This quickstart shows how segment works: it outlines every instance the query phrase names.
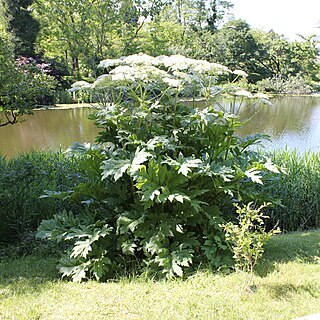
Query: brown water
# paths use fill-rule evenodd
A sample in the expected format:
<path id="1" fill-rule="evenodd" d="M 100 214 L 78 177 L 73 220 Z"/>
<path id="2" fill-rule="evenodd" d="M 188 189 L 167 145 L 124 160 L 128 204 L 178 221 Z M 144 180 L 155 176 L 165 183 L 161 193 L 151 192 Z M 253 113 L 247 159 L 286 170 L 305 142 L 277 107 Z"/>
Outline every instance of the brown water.
<path id="1" fill-rule="evenodd" d="M 88 115 L 93 111 L 89 108 L 77 108 L 65 110 L 44 110 L 35 111 L 33 115 L 24 116 L 25 121 L 21 123 L 0 128 L 0 153 L 10 158 L 21 152 L 42 149 L 63 149 L 69 146 L 75 141 L 82 142 L 93 142 L 98 132 L 93 123 L 93 121 L 88 119 Z"/>
<path id="2" fill-rule="evenodd" d="M 295 148 L 302 152 L 308 149 L 314 150 L 320 148 L 320 97 L 288 97 L 282 98 L 272 99 L 273 105 L 259 107 L 259 112 L 257 112 L 257 106 L 243 105 L 240 114 L 240 118 L 245 119 L 253 118 L 249 121 L 239 130 L 238 134 L 244 136 L 255 133 L 263 133 L 268 134 L 272 137 L 272 142 L 265 141 L 265 147 L 278 149 L 287 147 L 291 148 Z M 0 153 L 5 155 L 10 158 L 20 153 L 34 149 L 53 149 L 66 148 L 76 141 L 81 142 L 93 142 L 98 132 L 93 123 L 88 117 L 92 109 L 88 108 L 78 108 L 66 110 L 57 110 L 35 111 L 33 115 L 25 117 L 26 121 L 12 126 L 0 127 Z"/>
<path id="3" fill-rule="evenodd" d="M 313 150 L 320 149 L 320 96 L 318 97 L 289 97 L 272 99 L 272 106 L 266 105 L 259 107 L 259 112 L 256 112 L 257 108 L 253 107 L 244 108 L 240 115 L 240 119 L 248 119 L 253 116 L 253 118 L 244 125 L 239 132 L 240 136 L 245 136 L 249 134 L 258 133 L 262 133 L 270 135 L 272 142 L 265 141 L 264 145 L 269 149 L 282 149 L 287 147 L 291 149 L 297 149 L 300 153 L 308 149 Z"/>

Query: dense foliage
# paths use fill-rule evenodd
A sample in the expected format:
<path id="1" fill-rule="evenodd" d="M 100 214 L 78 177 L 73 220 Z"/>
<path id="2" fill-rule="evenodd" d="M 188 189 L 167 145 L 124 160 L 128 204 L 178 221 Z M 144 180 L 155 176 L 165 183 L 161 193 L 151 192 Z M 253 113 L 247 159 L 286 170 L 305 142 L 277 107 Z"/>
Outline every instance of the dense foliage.
<path id="1" fill-rule="evenodd" d="M 57 211 L 64 208 L 69 209 L 70 205 L 61 201 L 49 199 L 40 199 L 44 189 L 50 188 L 59 191 L 64 191 L 68 190 L 83 179 L 83 173 L 76 162 L 72 158 L 68 158 L 60 152 L 56 153 L 46 152 L 35 152 L 27 154 L 22 154 L 12 160 L 0 159 L 0 217 L 1 221 L 0 230 L 0 242 L 8 243 L 21 240 L 26 234 L 35 231 L 42 219 L 51 218 Z"/>
<path id="2" fill-rule="evenodd" d="M 222 88 L 215 86 L 215 78 L 231 71 L 221 65 L 179 57 L 152 57 L 144 55 L 137 55 L 115 60 L 103 60 L 101 66 L 114 68 L 111 72 L 100 77 L 94 85 L 109 92 L 110 82 L 115 81 L 122 90 L 121 95 L 111 93 L 112 103 L 104 106 L 95 116 L 98 127 L 102 129 L 96 146 L 76 145 L 70 151 L 77 154 L 90 176 L 70 193 L 46 192 L 50 196 L 66 199 L 83 209 L 79 213 L 63 211 L 50 220 L 43 221 L 38 232 L 39 237 L 70 243 L 70 253 L 60 262 L 60 270 L 64 276 L 69 276 L 78 281 L 93 277 L 101 281 L 121 271 L 145 270 L 163 274 L 169 278 L 182 275 L 204 263 L 216 268 L 232 263 L 221 223 L 234 220 L 233 202 L 264 201 L 263 181 L 269 179 L 278 169 L 270 160 L 255 153 L 249 147 L 259 140 L 259 136 L 243 139 L 236 137 L 234 133 L 240 124 L 234 115 L 219 111 L 213 101 L 219 98 Z M 206 97 L 206 108 L 198 109 L 191 103 L 188 107 L 180 100 L 184 96 L 190 97 L 194 93 Z"/>
<path id="3" fill-rule="evenodd" d="M 220 63 L 232 69 L 241 69 L 248 73 L 248 82 L 255 83 L 263 79 L 279 77 L 285 80 L 289 77 L 299 76 L 295 80 L 319 82 L 319 64 L 317 58 L 318 51 L 316 38 L 312 36 L 291 41 L 272 31 L 268 32 L 252 29 L 246 21 L 234 19 L 232 15 L 233 1 L 217 0 L 199 0 L 195 1 L 185 0 L 139 1 L 135 0 L 81 1 L 46 1 L 16 0 L 12 1 L 2 0 L 0 4 L 0 30 L 6 29 L 14 45 L 16 54 L 31 55 L 37 54 L 46 60 L 55 60 L 69 70 L 70 74 L 78 79 L 86 77 L 96 77 L 99 72 L 96 68 L 97 62 L 106 57 L 117 57 L 141 52 L 145 52 L 154 56 L 162 54 L 183 54 L 192 58 L 203 59 Z M 29 32 L 23 32 L 27 28 Z"/>
<path id="4" fill-rule="evenodd" d="M 267 78 L 258 82 L 257 87 L 263 92 L 273 93 L 278 94 L 287 94 L 291 95 L 298 94 L 307 94 L 312 93 L 313 89 L 311 85 L 301 76 L 291 76 L 285 77 L 277 77 Z"/>
<path id="5" fill-rule="evenodd" d="M 45 96 L 50 94 L 55 86 L 55 82 L 54 79 L 46 74 L 45 70 L 41 69 L 41 65 L 37 65 L 31 61 L 23 64 L 21 59 L 15 60 L 8 40 L 2 37 L 0 39 L 0 111 L 2 111 L 0 118 L 0 127 L 3 126 L 17 123 L 24 114 L 32 113 L 32 110 L 36 105 L 44 100 Z"/>
<path id="6" fill-rule="evenodd" d="M 11 41 L 13 42 L 14 52 L 16 56 L 20 55 L 25 56 L 35 56 L 35 46 L 37 35 L 40 29 L 40 25 L 39 21 L 32 16 L 32 12 L 29 7 L 33 4 L 33 0 L 0 0 L 0 6 L 3 6 L 3 13 L 6 19 L 7 28 L 11 36 Z"/>
<path id="7" fill-rule="evenodd" d="M 91 172 L 84 169 L 74 158 L 61 154 L 54 154 L 45 152 L 22 155 L 13 160 L 1 159 L 1 217 L 2 221 L 0 235 L 0 242 L 10 242 L 18 240 L 24 235 L 34 231 L 41 220 L 50 218 L 59 210 L 67 210 L 71 208 L 69 202 L 44 198 L 39 199 L 44 190 L 51 189 L 66 191 L 70 190 L 81 181 L 88 180 L 88 185 L 93 183 Z M 269 182 L 265 180 L 264 187 L 273 193 L 274 198 L 281 199 L 280 203 L 271 207 L 267 211 L 271 219 L 267 221 L 268 229 L 277 224 L 284 231 L 310 230 L 320 227 L 319 205 L 319 154 L 311 152 L 299 155 L 296 151 L 277 151 L 273 156 L 273 161 L 285 169 L 286 173 L 280 175 L 278 179 Z M 78 211 L 78 201 L 72 207 Z M 18 186 L 16 182 L 18 178 L 21 182 Z M 89 172 L 90 180 L 85 174 Z M 99 177 L 97 179 L 95 185 L 99 183 Z"/>
<path id="8" fill-rule="evenodd" d="M 314 152 L 309 151 L 301 154 L 293 150 L 281 150 L 273 153 L 273 161 L 284 168 L 287 174 L 280 175 L 280 179 L 272 182 L 272 189 L 274 196 L 281 199 L 281 205 L 274 206 L 270 213 L 272 224 L 278 223 L 281 230 L 286 231 L 308 230 L 320 227 L 320 187 L 319 183 L 320 179 L 320 159 L 318 151 Z"/>

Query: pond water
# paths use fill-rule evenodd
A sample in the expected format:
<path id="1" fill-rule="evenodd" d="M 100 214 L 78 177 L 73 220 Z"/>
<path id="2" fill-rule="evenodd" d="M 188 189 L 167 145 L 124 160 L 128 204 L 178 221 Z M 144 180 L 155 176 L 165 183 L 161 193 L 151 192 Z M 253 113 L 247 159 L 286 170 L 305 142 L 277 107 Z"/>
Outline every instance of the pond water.
<path id="1" fill-rule="evenodd" d="M 88 119 L 88 115 L 93 111 L 89 108 L 76 108 L 65 110 L 35 110 L 33 115 L 24 116 L 25 121 L 13 125 L 9 125 L 4 127 L 0 127 L 0 154 L 4 155 L 8 158 L 12 158 L 19 153 L 31 150 L 48 149 L 64 149 L 71 145 L 74 141 L 83 142 L 93 142 L 99 130 L 94 126 L 93 121 Z"/>
<path id="2" fill-rule="evenodd" d="M 267 134 L 271 137 L 271 141 L 265 141 L 264 146 L 268 149 L 282 149 L 287 147 L 291 149 L 297 149 L 300 153 L 309 150 L 315 150 L 320 149 L 320 97 L 285 97 L 272 99 L 272 106 L 264 105 L 258 107 L 259 111 L 256 113 L 257 107 L 250 107 L 244 108 L 240 114 L 242 120 L 253 118 L 246 123 L 239 131 L 240 136 L 244 136 L 255 133 L 260 133 Z"/>
<path id="3" fill-rule="evenodd" d="M 287 97 L 283 98 L 276 98 L 272 100 L 273 105 L 253 106 L 249 104 L 242 105 L 239 117 L 244 120 L 252 118 L 237 132 L 241 136 L 257 133 L 262 133 L 270 135 L 272 142 L 265 141 L 264 145 L 269 149 L 278 149 L 288 147 L 292 149 L 295 148 L 301 152 L 309 149 L 313 150 L 320 149 L 320 97 Z M 93 123 L 88 117 L 92 109 L 88 108 L 76 108 L 67 110 L 55 110 L 35 111 L 33 115 L 24 117 L 26 121 L 10 126 L 0 127 L 0 153 L 10 158 L 15 156 L 16 154 L 34 149 L 63 149 L 71 145 L 74 141 L 85 142 L 93 142 L 98 132 Z"/>

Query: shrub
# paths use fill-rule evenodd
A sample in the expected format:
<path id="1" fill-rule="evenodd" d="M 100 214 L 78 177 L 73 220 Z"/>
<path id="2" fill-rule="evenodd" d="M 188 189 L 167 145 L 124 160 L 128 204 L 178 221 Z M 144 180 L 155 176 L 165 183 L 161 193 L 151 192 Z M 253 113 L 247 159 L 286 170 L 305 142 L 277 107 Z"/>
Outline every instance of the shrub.
<path id="1" fill-rule="evenodd" d="M 39 66 L 32 62 L 28 63 L 23 63 L 19 60 L 15 61 L 13 57 L 13 53 L 10 49 L 10 44 L 0 36 L 0 111 L 2 111 L 0 115 L 0 127 L 11 124 L 12 125 L 18 122 L 23 114 L 31 114 L 34 107 L 40 102 L 45 100 L 51 93 L 56 84 L 55 80 L 50 76 L 47 75 L 42 68 L 43 64 Z"/>
<path id="2" fill-rule="evenodd" d="M 285 78 L 279 76 L 262 80 L 257 83 L 258 90 L 263 91 L 279 94 L 308 94 L 313 92 L 313 88 L 309 84 L 304 78 L 298 75 L 299 76 L 289 76 Z"/>
<path id="3" fill-rule="evenodd" d="M 269 204 L 264 204 L 257 208 L 256 208 L 252 202 L 242 207 L 235 203 L 238 223 L 229 222 L 224 225 L 223 226 L 226 231 L 226 239 L 229 240 L 234 256 L 236 267 L 241 270 L 250 273 L 252 273 L 259 259 L 261 258 L 264 251 L 264 246 L 271 236 L 278 232 L 278 229 L 273 229 L 267 233 L 265 229 L 265 219 L 270 218 L 263 213 L 263 209 L 267 207 Z"/>
<path id="4" fill-rule="evenodd" d="M 180 276 L 204 263 L 209 264 L 215 268 L 233 263 L 221 224 L 234 218 L 232 201 L 250 201 L 257 198 L 264 200 L 263 181 L 279 170 L 269 160 L 250 150 L 250 146 L 259 141 L 258 136 L 240 140 L 234 133 L 240 124 L 234 115 L 216 110 L 210 101 L 214 100 L 208 92 L 217 94 L 222 91 L 215 86 L 213 73 L 229 72 L 226 68 L 205 62 L 181 57 L 174 59 L 143 57 L 144 61 L 152 61 L 152 66 L 141 63 L 141 56 L 126 57 L 129 67 L 121 66 L 97 82 L 109 84 L 111 79 L 122 85 L 124 94 L 120 96 L 110 94 L 117 99 L 100 110 L 95 116 L 97 126 L 102 129 L 96 146 L 76 145 L 70 149 L 90 174 L 87 181 L 77 186 L 71 194 L 52 192 L 46 193 L 57 198 L 65 198 L 82 208 L 80 213 L 62 211 L 53 218 L 42 222 L 37 236 L 70 243 L 70 250 L 60 263 L 60 270 L 63 276 L 72 277 L 75 282 L 92 277 L 98 280 L 104 280 L 123 270 L 131 271 L 136 270 L 162 274 L 168 278 Z M 206 96 L 206 108 L 202 109 L 184 105 L 179 99 L 185 95 L 190 96 L 190 92 Z M 158 60 L 159 68 L 154 67 Z"/>
<path id="5" fill-rule="evenodd" d="M 32 153 L 22 154 L 11 160 L 0 159 L 0 217 L 1 221 L 0 228 L 0 242 L 12 242 L 20 239 L 28 232 L 35 231 L 41 220 L 51 218 L 57 210 L 70 209 L 70 204 L 52 199 L 39 199 L 45 189 L 54 189 L 58 191 L 66 191 L 71 188 L 82 179 L 82 174 L 77 164 L 72 158 L 68 158 L 60 152 L 30 152 Z"/>

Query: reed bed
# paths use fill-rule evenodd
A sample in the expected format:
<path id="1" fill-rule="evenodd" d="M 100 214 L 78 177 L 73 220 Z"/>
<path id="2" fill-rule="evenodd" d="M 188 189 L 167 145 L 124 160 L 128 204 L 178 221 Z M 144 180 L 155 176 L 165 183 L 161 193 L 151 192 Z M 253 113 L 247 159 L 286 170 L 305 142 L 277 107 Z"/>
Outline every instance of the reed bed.
<path id="1" fill-rule="evenodd" d="M 309 230 L 320 227 L 320 151 L 309 151 L 300 154 L 295 150 L 287 150 L 274 151 L 272 155 L 274 162 L 284 168 L 287 174 L 282 174 L 277 180 L 272 182 L 272 186 L 268 186 L 275 197 L 279 199 L 282 204 L 274 206 L 270 212 L 272 225 L 278 222 L 283 231 Z"/>

